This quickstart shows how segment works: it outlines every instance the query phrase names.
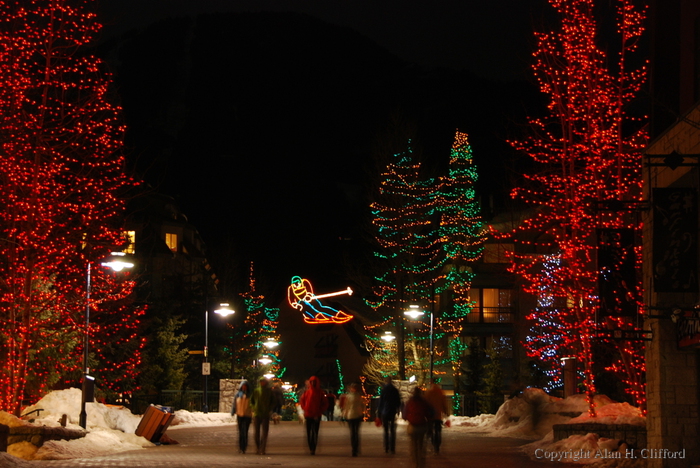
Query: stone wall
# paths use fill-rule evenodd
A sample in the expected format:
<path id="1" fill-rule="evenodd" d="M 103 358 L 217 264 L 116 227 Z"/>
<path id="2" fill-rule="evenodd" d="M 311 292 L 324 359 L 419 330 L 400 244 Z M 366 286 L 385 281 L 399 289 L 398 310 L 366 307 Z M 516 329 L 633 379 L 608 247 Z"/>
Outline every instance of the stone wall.
<path id="1" fill-rule="evenodd" d="M 654 338 L 646 343 L 646 371 L 648 449 L 676 451 L 685 449 L 686 459 L 652 458 L 646 461 L 648 468 L 685 468 L 700 464 L 700 445 L 698 441 L 700 426 L 698 407 L 700 403 L 700 356 L 695 348 L 679 348 L 676 326 L 671 319 L 671 310 L 675 307 L 691 309 L 700 302 L 700 295 L 695 292 L 656 292 L 654 286 L 655 269 L 653 254 L 653 209 L 641 210 L 644 229 L 643 238 L 644 300 L 648 317 L 644 324 L 644 329 L 651 330 Z M 652 155 L 669 154 L 673 152 L 692 155 L 700 153 L 700 132 L 695 122 L 700 121 L 700 106 L 696 106 L 691 112 L 681 118 L 649 146 L 645 153 Z M 689 165 L 672 168 L 661 166 L 654 166 L 645 171 L 645 200 L 651 200 L 653 196 L 652 188 L 677 187 L 698 187 L 698 168 Z M 686 162 L 695 162 L 694 158 Z"/>
<path id="2" fill-rule="evenodd" d="M 53 440 L 71 440 L 83 438 L 86 433 L 81 430 L 74 430 L 61 427 L 29 426 L 25 426 L 9 427 L 4 425 L 0 425 L 0 451 L 7 451 L 7 447 L 13 444 L 26 441 L 37 447 L 41 447 L 46 441 Z"/>
<path id="3" fill-rule="evenodd" d="M 648 343 L 646 352 L 647 362 L 647 408 L 648 448 L 652 449 L 678 451 L 686 448 L 686 459 L 648 459 L 648 468 L 686 468 L 700 462 L 698 399 L 698 357 L 696 349 L 679 349 L 676 329 L 670 318 L 647 319 L 647 325 L 654 333 L 654 339 Z"/>
<path id="4" fill-rule="evenodd" d="M 221 379 L 219 385 L 219 412 L 231 412 L 233 403 L 234 396 L 243 380 L 241 379 Z"/>

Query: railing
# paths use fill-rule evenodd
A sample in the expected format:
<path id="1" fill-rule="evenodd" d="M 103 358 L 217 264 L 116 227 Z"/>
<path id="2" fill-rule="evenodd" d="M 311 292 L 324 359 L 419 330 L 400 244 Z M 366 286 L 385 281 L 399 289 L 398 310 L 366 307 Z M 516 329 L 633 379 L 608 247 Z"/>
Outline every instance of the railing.
<path id="1" fill-rule="evenodd" d="M 203 404 L 203 391 L 199 390 L 189 390 L 185 391 L 175 390 L 164 390 L 159 394 L 154 394 L 150 395 L 142 394 L 133 395 L 130 402 L 129 406 L 133 414 L 144 414 L 146 408 L 152 404 L 171 407 L 175 410 L 184 409 L 191 412 L 201 411 Z M 208 412 L 218 412 L 219 400 L 219 391 L 208 391 L 207 396 Z"/>
<path id="2" fill-rule="evenodd" d="M 483 307 L 474 309 L 466 318 L 468 323 L 513 323 L 514 321 L 513 307 Z"/>
<path id="3" fill-rule="evenodd" d="M 474 394 L 461 394 L 448 397 L 448 403 L 449 407 L 456 416 L 468 416 L 472 417 L 482 414 L 486 412 L 495 413 L 503 402 L 504 400 L 502 395 L 484 396 L 478 396 Z M 485 408 L 490 408 L 490 410 L 485 410 Z M 455 406 L 456 402 L 459 405 Z"/>

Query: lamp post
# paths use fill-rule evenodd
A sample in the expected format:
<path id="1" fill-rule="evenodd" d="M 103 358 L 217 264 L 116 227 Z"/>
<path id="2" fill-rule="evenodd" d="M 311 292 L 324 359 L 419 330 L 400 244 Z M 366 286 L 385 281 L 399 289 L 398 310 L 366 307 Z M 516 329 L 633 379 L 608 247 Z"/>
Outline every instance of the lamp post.
<path id="1" fill-rule="evenodd" d="M 430 314 L 430 324 L 429 347 L 430 364 L 429 371 L 429 381 L 432 385 L 433 381 L 434 353 L 433 338 L 434 340 L 434 315 L 431 309 Z M 426 313 L 421 309 L 419 305 L 411 304 L 408 309 L 404 311 L 404 314 L 414 319 L 417 319 Z"/>
<path id="2" fill-rule="evenodd" d="M 208 377 L 211 372 L 211 367 L 208 361 L 208 308 L 205 312 L 205 341 L 203 355 L 202 375 L 204 376 L 203 399 L 202 412 L 206 414 L 208 411 Z M 228 303 L 221 303 L 214 313 L 226 317 L 235 313 Z"/>
<path id="3" fill-rule="evenodd" d="M 91 264 L 88 260 L 86 274 L 86 300 L 85 329 L 83 349 L 83 377 L 81 393 L 81 410 L 79 416 L 79 425 L 85 430 L 87 423 L 86 403 L 93 400 L 93 395 L 87 395 L 94 392 L 94 378 L 90 375 L 89 362 L 89 339 L 91 284 Z M 110 256 L 101 261 L 101 265 L 109 268 L 116 272 L 123 271 L 121 270 L 131 268 L 135 265 L 128 260 L 125 253 L 121 252 L 113 252 Z"/>
<path id="4" fill-rule="evenodd" d="M 388 343 L 389 343 L 395 340 L 396 338 L 392 333 L 391 331 L 385 331 L 384 336 L 383 334 L 380 338 L 384 341 Z"/>
<path id="5" fill-rule="evenodd" d="M 279 342 L 275 340 L 271 337 L 266 340 L 266 341 L 262 343 L 266 348 L 271 350 L 279 345 Z"/>
<path id="6" fill-rule="evenodd" d="M 270 352 L 280 344 L 272 337 L 268 337 L 265 341 L 258 344 L 258 349 L 266 348 Z M 256 369 L 261 365 L 265 366 L 274 362 L 273 356 L 269 354 L 263 354 L 255 360 Z M 268 378 L 269 373 L 264 375 Z"/>

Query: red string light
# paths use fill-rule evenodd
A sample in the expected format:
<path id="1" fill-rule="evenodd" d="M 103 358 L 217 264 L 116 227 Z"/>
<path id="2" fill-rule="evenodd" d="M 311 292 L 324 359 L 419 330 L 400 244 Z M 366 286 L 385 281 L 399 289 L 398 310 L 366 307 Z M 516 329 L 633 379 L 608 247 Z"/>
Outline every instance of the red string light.
<path id="1" fill-rule="evenodd" d="M 121 152 L 124 129 L 120 119 L 121 109 L 108 101 L 109 77 L 99 59 L 83 54 L 83 48 L 100 28 L 89 8 L 95 2 L 86 0 L 34 0 L 21 2 L 0 1 L 0 181 L 0 269 L 3 280 L 0 289 L 0 321 L 3 331 L 0 352 L 0 408 L 17 414 L 23 400 L 34 401 L 54 383 L 79 373 L 85 324 L 87 263 L 95 262 L 121 244 L 120 231 L 125 206 L 120 197 L 133 182 L 125 174 Z M 90 337 L 91 365 L 102 384 L 117 392 L 133 381 L 142 343 L 136 331 L 142 312 L 130 306 L 127 299 L 134 282 L 107 273 L 97 264 L 93 265 Z"/>
<path id="2" fill-rule="evenodd" d="M 643 32 L 644 8 L 637 8 L 631 0 L 616 0 L 615 5 L 621 46 L 615 67 L 597 43 L 599 38 L 593 0 L 549 0 L 560 17 L 560 31 L 536 34 L 538 46 L 534 54 L 534 73 L 542 92 L 549 96 L 548 117 L 529 119 L 532 130 L 530 137 L 510 143 L 541 165 L 539 171 L 525 176 L 526 183 L 515 189 L 512 195 L 534 205 L 534 214 L 510 235 L 517 245 L 511 270 L 521 275 L 526 291 L 538 296 L 539 305 L 530 315 L 535 332 L 525 344 L 530 355 L 556 366 L 561 357 L 576 356 L 583 365 L 580 377 L 590 401 L 590 412 L 594 414 L 592 396 L 596 390 L 592 363 L 594 346 L 600 335 L 596 314 L 599 304 L 596 233 L 598 229 L 631 229 L 639 233 L 639 220 L 628 210 L 600 210 L 607 203 L 625 204 L 639 201 L 641 192 L 641 151 L 647 139 L 639 120 L 628 113 L 629 106 L 637 96 L 645 79 L 646 67 L 630 70 L 628 60 Z M 621 359 L 609 369 L 621 372 L 630 392 L 641 406 L 644 397 L 642 347 L 637 343 L 616 343 Z M 640 284 L 631 284 L 628 290 L 615 292 L 639 302 L 641 297 Z M 620 326 L 631 327 L 633 322 L 628 320 Z"/>

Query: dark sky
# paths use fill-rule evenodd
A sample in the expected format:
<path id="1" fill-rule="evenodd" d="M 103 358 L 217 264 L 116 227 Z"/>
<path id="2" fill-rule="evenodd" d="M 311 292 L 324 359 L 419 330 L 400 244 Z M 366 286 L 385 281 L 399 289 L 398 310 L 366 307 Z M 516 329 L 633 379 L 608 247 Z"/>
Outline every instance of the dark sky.
<path id="1" fill-rule="evenodd" d="M 489 78 L 524 78 L 528 71 L 528 56 L 531 51 L 533 25 L 539 25 L 544 11 L 551 9 L 545 0 L 438 0 L 434 1 L 414 0 L 99 0 L 102 21 L 107 34 L 123 32 L 131 27 L 142 27 L 157 19 L 189 14 L 219 12 L 295 11 L 305 13 L 329 23 L 352 28 L 402 58 L 421 65 L 440 66 L 469 70 Z"/>
<path id="2" fill-rule="evenodd" d="M 342 278 L 338 246 L 351 224 L 361 222 L 356 205 L 346 205 L 348 195 L 361 193 L 362 176 L 372 138 L 381 131 L 377 125 L 402 97 L 395 95 L 391 81 L 397 78 L 395 67 L 385 76 L 379 67 L 359 71 L 367 92 L 351 90 L 353 67 L 378 67 L 367 57 L 373 50 L 348 33 L 347 38 L 359 52 L 347 51 L 348 70 L 341 60 L 327 60 L 326 48 L 341 49 L 342 27 L 360 34 L 413 67 L 406 102 L 420 111 L 422 121 L 441 143 L 436 153 L 445 166 L 456 126 L 469 133 L 477 161 L 502 160 L 496 139 L 502 144 L 506 136 L 501 124 L 488 124 L 487 119 L 505 121 L 498 106 L 518 106 L 515 86 L 498 84 L 510 93 L 482 89 L 478 79 L 497 81 L 528 80 L 532 28 L 549 8 L 544 0 L 445 1 L 381 0 L 335 1 L 197 0 L 99 0 L 99 21 L 105 25 L 104 36 L 138 38 L 149 43 L 133 42 L 119 52 L 140 55 L 127 70 L 118 70 L 117 81 L 132 142 L 130 158 L 147 161 L 152 166 L 146 180 L 176 199 L 209 247 L 213 267 L 222 269 L 224 243 L 232 241 L 244 275 L 247 261 L 253 260 L 281 292 L 286 286 L 279 280 L 297 274 L 321 283 L 331 277 Z M 309 31 L 330 36 L 305 38 L 299 42 L 320 58 L 309 59 L 309 73 L 293 67 L 305 61 L 304 51 L 287 51 L 274 57 L 274 64 L 261 62 L 245 67 L 235 58 L 216 69 L 233 47 L 222 43 L 245 28 L 220 24 L 211 27 L 223 33 L 212 47 L 212 58 L 189 57 L 191 63 L 199 61 L 198 70 L 189 71 L 189 82 L 206 73 L 212 80 L 199 82 L 200 94 L 183 97 L 167 94 L 180 78 L 172 74 L 150 81 L 149 72 L 159 73 L 158 68 L 179 67 L 183 53 L 158 49 L 179 41 L 177 27 L 147 28 L 154 22 L 182 16 L 220 12 L 301 12 L 333 27 L 326 28 L 300 21 Z M 137 143 L 155 134 L 151 125 L 155 118 L 177 107 L 176 102 L 189 107 L 178 121 L 177 137 L 166 152 L 151 142 L 149 147 Z M 244 56 L 247 47 L 264 47 L 267 39 L 274 41 L 271 57 L 287 45 L 266 25 L 258 25 L 261 36 L 239 36 L 235 57 Z M 323 77 L 311 76 L 318 62 L 330 63 L 337 74 L 324 83 Z M 272 72 L 261 76 L 267 89 L 256 89 L 249 76 L 267 66 Z M 292 71 L 282 68 L 276 80 L 275 65 L 293 55 Z M 432 72 L 433 67 L 460 70 L 454 73 Z M 303 176 L 288 176 L 300 167 L 305 168 Z M 197 25 L 216 23 L 211 15 Z M 470 72 L 479 78 L 471 81 L 461 75 Z M 215 86 L 225 93 L 206 93 Z M 122 55 L 118 63 L 127 64 L 130 59 Z M 460 93 L 453 106 L 451 93 Z M 328 94 L 314 96 L 316 89 Z M 266 159 L 270 153 L 278 159 Z"/>

